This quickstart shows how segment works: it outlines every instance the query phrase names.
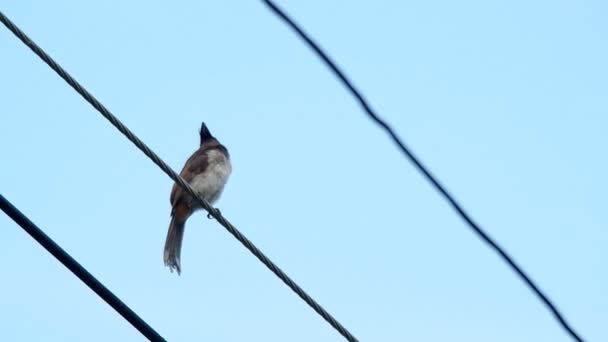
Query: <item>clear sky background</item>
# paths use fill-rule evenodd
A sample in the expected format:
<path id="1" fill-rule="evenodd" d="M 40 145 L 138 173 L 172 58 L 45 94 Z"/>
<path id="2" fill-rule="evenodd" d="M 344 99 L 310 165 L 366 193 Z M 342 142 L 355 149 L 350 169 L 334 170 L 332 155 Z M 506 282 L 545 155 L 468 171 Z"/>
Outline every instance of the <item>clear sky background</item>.
<path id="1" fill-rule="evenodd" d="M 414 168 L 409 164 L 312 53 L 258 1 L 144 2 L 0 1 L 2 10 L 177 171 L 198 145 L 198 129 L 202 120 L 230 150 L 235 168 L 218 206 L 224 215 L 362 341 L 570 341 L 547 310 L 489 248 L 479 241 Z M 489 233 L 506 247 L 550 296 L 578 331 L 590 341 L 608 341 L 608 213 L 607 206 L 608 88 L 607 1 L 521 1 L 284 1 L 280 2 L 334 57 L 382 115 Z M 200 212 L 187 223 L 181 278 L 163 266 L 162 251 L 169 221 L 171 180 L 119 133 L 3 26 L 0 30 L 0 191 L 169 341 L 341 341 L 341 337 L 220 226 Z M 0 332 L 6 341 L 144 341 L 143 337 L 4 215 L 0 215 L 0 258 L 4 261 L 0 286 Z"/>

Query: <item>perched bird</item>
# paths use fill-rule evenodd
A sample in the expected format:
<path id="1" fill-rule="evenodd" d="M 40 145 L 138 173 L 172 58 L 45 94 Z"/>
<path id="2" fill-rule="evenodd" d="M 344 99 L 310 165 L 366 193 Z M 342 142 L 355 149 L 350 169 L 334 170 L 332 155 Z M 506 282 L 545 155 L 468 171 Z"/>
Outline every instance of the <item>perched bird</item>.
<path id="1" fill-rule="evenodd" d="M 220 196 L 232 170 L 228 150 L 212 135 L 203 121 L 200 131 L 200 146 L 186 162 L 180 174 L 183 179 L 204 199 L 211 204 L 217 201 Z M 170 224 L 164 249 L 164 264 L 181 275 L 180 257 L 185 225 L 188 218 L 201 207 L 189 194 L 176 184 L 174 184 L 170 197 L 172 208 L 171 214 L 172 218 Z"/>

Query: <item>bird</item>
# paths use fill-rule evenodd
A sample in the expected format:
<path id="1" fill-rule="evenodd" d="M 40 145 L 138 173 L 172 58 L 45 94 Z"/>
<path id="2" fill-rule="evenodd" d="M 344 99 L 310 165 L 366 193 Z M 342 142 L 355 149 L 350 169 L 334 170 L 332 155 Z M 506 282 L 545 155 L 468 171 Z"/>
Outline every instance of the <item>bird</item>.
<path id="1" fill-rule="evenodd" d="M 193 189 L 196 193 L 210 204 L 215 203 L 220 197 L 232 171 L 232 166 L 228 149 L 213 136 L 203 121 L 200 130 L 200 146 L 187 160 L 180 175 Z M 196 211 L 202 208 L 198 202 L 177 184 L 174 184 L 170 195 L 171 211 L 171 219 L 164 248 L 164 264 L 170 268 L 171 272 L 175 270 L 181 276 L 181 265 L 180 258 L 186 221 Z"/>

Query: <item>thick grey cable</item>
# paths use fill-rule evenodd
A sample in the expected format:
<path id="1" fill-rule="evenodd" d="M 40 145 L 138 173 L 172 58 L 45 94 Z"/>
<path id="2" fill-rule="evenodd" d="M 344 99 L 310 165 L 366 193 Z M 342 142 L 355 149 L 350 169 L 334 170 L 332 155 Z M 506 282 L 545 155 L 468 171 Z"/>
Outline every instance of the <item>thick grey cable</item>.
<path id="1" fill-rule="evenodd" d="M 174 181 L 190 195 L 224 227 L 268 268 L 314 310 L 321 316 L 334 328 L 350 342 L 359 341 L 328 312 L 310 296 L 283 271 L 264 254 L 248 239 L 227 220 L 223 217 L 219 211 L 211 206 L 204 200 L 175 172 L 123 124 L 106 108 L 48 55 L 0 11 L 0 21 L 17 37 L 37 55 L 103 116 L 135 145 Z"/>
<path id="2" fill-rule="evenodd" d="M 530 289 L 546 306 L 552 313 L 562 327 L 574 340 L 582 342 L 583 340 L 572 328 L 558 309 L 514 260 L 510 255 L 479 226 L 457 201 L 437 179 L 431 173 L 405 144 L 388 124 L 376 114 L 360 92 L 356 89 L 352 83 L 334 62 L 330 58 L 286 13 L 270 0 L 262 0 L 270 9 L 270 10 L 291 28 L 317 55 L 343 84 L 357 100 L 363 108 L 364 112 L 378 125 L 383 128 L 400 150 L 415 166 L 453 208 L 475 233 L 479 238 L 490 246 L 511 268 L 524 282 Z"/>

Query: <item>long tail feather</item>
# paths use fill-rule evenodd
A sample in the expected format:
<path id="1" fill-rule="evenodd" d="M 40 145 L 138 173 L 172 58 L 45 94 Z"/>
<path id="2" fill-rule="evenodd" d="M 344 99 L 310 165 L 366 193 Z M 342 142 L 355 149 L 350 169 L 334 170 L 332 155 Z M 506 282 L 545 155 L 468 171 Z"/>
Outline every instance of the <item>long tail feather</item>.
<path id="1" fill-rule="evenodd" d="M 176 270 L 178 274 L 181 274 L 181 266 L 180 262 L 182 243 L 184 234 L 185 226 L 185 222 L 183 221 L 179 222 L 176 220 L 176 216 L 173 216 L 169 228 L 164 249 L 164 260 L 165 266 L 169 267 L 171 271 Z"/>

